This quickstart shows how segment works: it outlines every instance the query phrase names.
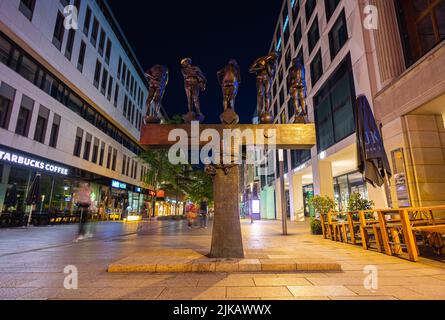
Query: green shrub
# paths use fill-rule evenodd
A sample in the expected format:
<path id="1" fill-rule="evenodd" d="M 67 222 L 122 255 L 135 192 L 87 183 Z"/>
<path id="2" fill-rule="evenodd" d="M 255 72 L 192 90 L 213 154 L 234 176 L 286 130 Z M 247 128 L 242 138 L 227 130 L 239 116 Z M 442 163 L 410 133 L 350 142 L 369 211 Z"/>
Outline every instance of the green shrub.
<path id="1" fill-rule="evenodd" d="M 356 192 L 352 194 L 351 194 L 349 198 L 348 204 L 348 208 L 347 208 L 349 212 L 356 212 L 361 211 L 372 210 L 375 204 L 373 201 L 370 201 L 362 197 L 360 193 Z"/>
<path id="2" fill-rule="evenodd" d="M 322 197 L 318 195 L 313 198 L 309 200 L 309 205 L 313 207 L 318 217 L 322 214 L 326 214 L 330 211 L 334 210 L 336 206 L 335 201 L 332 199 L 328 197 Z"/>
<path id="3" fill-rule="evenodd" d="M 321 221 L 319 219 L 315 218 L 311 218 L 310 225 L 311 229 L 311 233 L 314 235 L 321 235 L 322 233 L 322 228 Z"/>

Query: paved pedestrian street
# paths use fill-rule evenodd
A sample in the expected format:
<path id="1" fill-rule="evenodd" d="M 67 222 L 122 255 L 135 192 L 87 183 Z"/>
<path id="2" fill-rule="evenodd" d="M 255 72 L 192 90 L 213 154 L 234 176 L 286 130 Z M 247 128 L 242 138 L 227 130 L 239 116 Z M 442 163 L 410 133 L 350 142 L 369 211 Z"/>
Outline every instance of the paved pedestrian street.
<path id="1" fill-rule="evenodd" d="M 188 229 L 185 221 L 152 221 L 129 224 L 114 222 L 96 224 L 95 238 L 73 244 L 77 229 L 75 225 L 24 229 L 0 229 L 0 299 L 65 299 L 192 300 L 266 300 L 277 299 L 281 300 L 340 299 L 354 300 L 367 299 L 389 300 L 402 299 L 445 299 L 445 263 L 422 258 L 417 264 L 371 251 L 364 251 L 361 247 L 325 240 L 318 236 L 310 235 L 308 223 L 291 223 L 289 227 L 290 235 L 286 237 L 280 235 L 281 223 L 276 221 L 242 222 L 245 255 L 268 260 L 298 259 L 302 261 L 310 261 L 314 257 L 331 260 L 341 264 L 342 271 L 333 272 L 319 271 L 271 272 L 151 273 L 108 273 L 107 269 L 110 264 L 128 257 L 155 250 L 170 250 L 175 251 L 188 249 L 200 254 L 209 253 L 211 241 L 211 229 Z M 74 275 L 63 272 L 67 266 L 74 266 L 78 272 L 78 290 L 69 290 L 64 287 L 65 277 Z M 377 277 L 372 278 L 374 269 Z"/>

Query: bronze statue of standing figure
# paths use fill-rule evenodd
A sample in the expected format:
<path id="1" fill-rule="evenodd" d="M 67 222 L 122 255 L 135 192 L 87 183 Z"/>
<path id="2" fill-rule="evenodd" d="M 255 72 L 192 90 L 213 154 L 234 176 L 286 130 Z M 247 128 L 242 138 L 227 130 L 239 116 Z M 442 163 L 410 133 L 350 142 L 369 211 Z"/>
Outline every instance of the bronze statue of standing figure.
<path id="1" fill-rule="evenodd" d="M 149 82 L 149 89 L 148 96 L 146 104 L 147 108 L 147 114 L 145 118 L 145 123 L 160 123 L 160 113 L 162 102 L 163 97 L 165 93 L 169 80 L 169 72 L 167 67 L 160 65 L 156 65 L 146 71 L 145 76 Z"/>
<path id="2" fill-rule="evenodd" d="M 257 80 L 257 105 L 258 115 L 260 119 L 260 123 L 267 124 L 273 122 L 273 117 L 271 113 L 271 93 L 272 83 L 276 72 L 277 64 L 279 56 L 276 52 L 272 52 L 268 55 L 263 57 L 258 58 L 253 64 L 250 69 L 250 73 L 256 74 Z"/>
<path id="3" fill-rule="evenodd" d="M 218 81 L 222 88 L 223 95 L 223 99 L 224 113 L 220 117 L 223 124 L 238 124 L 239 120 L 239 116 L 236 114 L 235 107 L 235 101 L 239 88 L 241 82 L 241 78 L 240 69 L 238 64 L 236 60 L 231 59 L 226 66 L 217 73 Z"/>
<path id="4" fill-rule="evenodd" d="M 190 123 L 193 121 L 197 121 L 201 122 L 205 119 L 201 111 L 199 96 L 200 92 L 204 92 L 206 89 L 207 80 L 200 68 L 192 65 L 192 60 L 189 58 L 185 58 L 181 60 L 182 73 L 184 77 L 185 89 L 187 97 L 189 113 L 183 116 L 185 122 Z"/>
<path id="5" fill-rule="evenodd" d="M 304 65 L 301 60 L 302 59 L 296 58 L 294 61 L 292 66 L 289 70 L 287 80 L 287 84 L 289 92 L 293 99 L 294 110 L 295 114 L 295 118 L 294 123 L 305 124 L 306 122 L 307 111 L 306 104 L 306 92 L 305 69 Z"/>

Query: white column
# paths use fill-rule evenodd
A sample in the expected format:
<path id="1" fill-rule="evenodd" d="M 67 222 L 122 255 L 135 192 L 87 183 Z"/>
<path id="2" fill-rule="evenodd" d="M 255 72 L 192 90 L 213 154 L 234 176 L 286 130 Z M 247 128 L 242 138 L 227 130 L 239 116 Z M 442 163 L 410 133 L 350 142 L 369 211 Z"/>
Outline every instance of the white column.
<path id="1" fill-rule="evenodd" d="M 328 161 L 316 160 L 318 161 L 313 161 L 312 170 L 313 170 L 314 188 L 314 195 L 326 196 L 331 197 L 329 198 L 334 199 L 334 186 L 332 168 L 332 163 Z"/>
<path id="2" fill-rule="evenodd" d="M 290 194 L 292 195 L 291 202 L 291 206 L 293 205 L 294 211 L 293 209 L 293 214 L 294 216 L 292 220 L 295 221 L 299 221 L 301 222 L 305 220 L 304 214 L 303 183 L 302 175 L 300 175 L 294 174 L 290 180 L 292 183 L 293 187 Z"/>
<path id="3" fill-rule="evenodd" d="M 280 186 L 281 180 L 282 179 L 278 178 L 275 183 L 275 204 L 276 214 L 277 220 L 281 221 L 282 215 L 281 196 L 281 191 Z"/>

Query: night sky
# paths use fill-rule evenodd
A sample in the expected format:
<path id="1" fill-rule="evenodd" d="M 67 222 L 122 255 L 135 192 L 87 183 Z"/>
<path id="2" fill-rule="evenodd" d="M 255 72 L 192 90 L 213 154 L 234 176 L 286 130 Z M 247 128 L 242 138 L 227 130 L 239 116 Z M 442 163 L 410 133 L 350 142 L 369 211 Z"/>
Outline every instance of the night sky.
<path id="1" fill-rule="evenodd" d="M 219 116 L 223 111 L 221 90 L 215 74 L 232 58 L 237 60 L 242 70 L 242 81 L 236 104 L 236 111 L 240 116 L 240 123 L 251 123 L 256 106 L 256 93 L 255 76 L 247 71 L 255 59 L 268 53 L 282 4 L 281 0 L 260 1 L 256 0 L 189 0 L 185 1 L 151 0 L 147 1 L 135 0 L 108 0 L 111 7 L 144 70 L 155 64 L 164 64 L 170 69 L 170 81 L 163 103 L 165 109 L 170 116 L 187 113 L 187 103 L 182 75 L 180 71 L 180 58 L 191 57 L 194 64 L 202 69 L 208 80 L 207 91 L 201 94 L 201 108 L 206 118 L 205 123 L 220 123 Z"/>

